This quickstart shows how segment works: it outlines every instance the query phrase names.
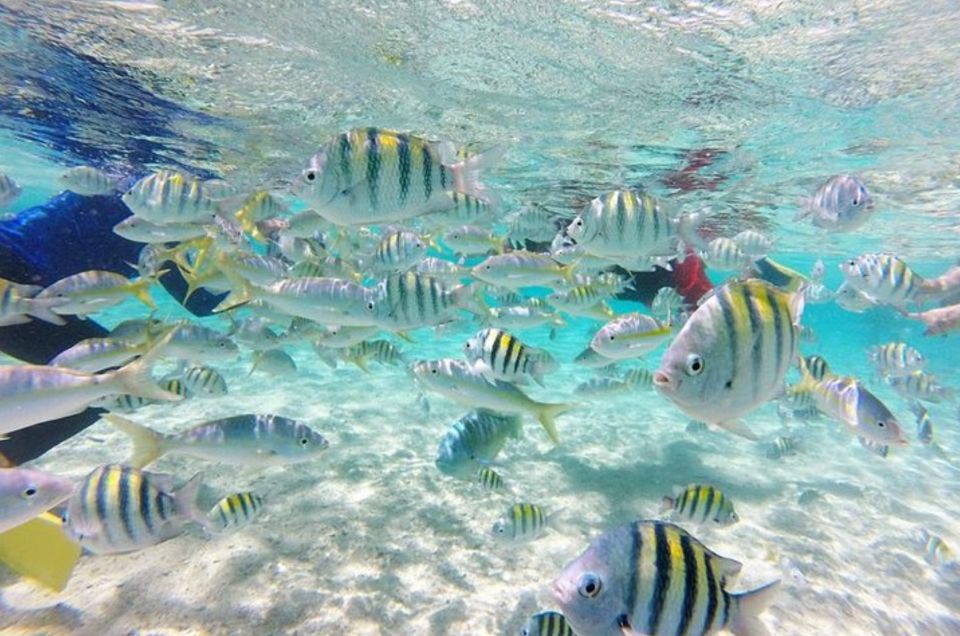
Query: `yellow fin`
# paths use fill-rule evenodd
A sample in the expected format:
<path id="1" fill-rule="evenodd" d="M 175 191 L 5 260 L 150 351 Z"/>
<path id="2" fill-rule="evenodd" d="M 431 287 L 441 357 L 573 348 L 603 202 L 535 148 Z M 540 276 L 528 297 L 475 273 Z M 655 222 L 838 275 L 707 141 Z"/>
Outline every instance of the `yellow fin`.
<path id="1" fill-rule="evenodd" d="M 0 535 L 0 562 L 21 575 L 36 581 L 57 592 L 64 590 L 82 553 L 80 545 L 69 539 L 62 529 L 62 521 L 56 516 L 50 513 L 46 513 Z"/>

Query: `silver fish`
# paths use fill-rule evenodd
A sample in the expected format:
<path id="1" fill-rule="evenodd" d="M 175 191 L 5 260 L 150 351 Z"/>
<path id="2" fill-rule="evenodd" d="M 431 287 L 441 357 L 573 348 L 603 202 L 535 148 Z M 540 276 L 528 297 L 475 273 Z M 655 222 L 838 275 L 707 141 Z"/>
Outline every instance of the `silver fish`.
<path id="1" fill-rule="evenodd" d="M 45 472 L 18 466 L 17 468 L 0 468 L 0 534 L 29 521 L 66 500 L 74 491 L 74 483 L 69 479 Z"/>
<path id="2" fill-rule="evenodd" d="M 590 343 L 592 349 L 608 359 L 621 360 L 642 357 L 658 348 L 671 334 L 671 328 L 651 316 L 637 312 L 620 315 L 606 324 L 594 335 Z"/>
<path id="3" fill-rule="evenodd" d="M 99 169 L 89 166 L 78 166 L 66 170 L 59 178 L 60 184 L 68 190 L 77 194 L 89 196 L 112 194 L 117 190 L 119 179 L 111 176 Z"/>
<path id="4" fill-rule="evenodd" d="M 485 409 L 475 409 L 457 420 L 440 440 L 435 461 L 437 467 L 442 473 L 462 479 L 472 479 L 485 464 L 493 461 L 510 438 L 519 439 L 521 435 L 522 419 L 516 415 L 504 415 Z"/>
<path id="5" fill-rule="evenodd" d="M 843 174 L 832 177 L 817 190 L 812 199 L 806 202 L 802 211 L 794 218 L 800 220 L 810 217 L 815 226 L 838 232 L 848 232 L 858 229 L 872 216 L 875 206 L 866 186 L 858 176 Z"/>

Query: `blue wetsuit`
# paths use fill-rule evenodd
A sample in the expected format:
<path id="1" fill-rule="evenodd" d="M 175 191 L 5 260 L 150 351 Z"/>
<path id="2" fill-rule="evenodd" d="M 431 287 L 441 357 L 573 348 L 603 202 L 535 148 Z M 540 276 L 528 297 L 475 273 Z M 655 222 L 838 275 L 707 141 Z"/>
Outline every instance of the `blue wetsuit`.
<path id="1" fill-rule="evenodd" d="M 45 286 L 70 275 L 89 270 L 108 270 L 131 276 L 136 273 L 128 263 L 136 263 L 143 245 L 123 238 L 113 233 L 112 228 L 131 214 L 118 195 L 88 197 L 65 192 L 42 205 L 20 212 L 14 217 L 0 222 L 0 277 L 18 283 Z M 0 351 L 29 363 L 45 364 L 59 353 L 83 339 L 107 336 L 107 330 L 94 321 L 70 316 L 63 327 L 35 319 L 23 324 L 0 327 Z M 37 456 L 94 423 L 102 411 L 98 409 L 88 409 L 82 413 L 34 426 L 13 433 L 8 440 L 0 441 L 0 465 L 21 463 Z M 222 298 L 201 289 L 191 296 L 185 307 L 196 315 L 208 315 Z M 182 302 L 188 286 L 173 265 L 160 281 L 172 296 Z"/>

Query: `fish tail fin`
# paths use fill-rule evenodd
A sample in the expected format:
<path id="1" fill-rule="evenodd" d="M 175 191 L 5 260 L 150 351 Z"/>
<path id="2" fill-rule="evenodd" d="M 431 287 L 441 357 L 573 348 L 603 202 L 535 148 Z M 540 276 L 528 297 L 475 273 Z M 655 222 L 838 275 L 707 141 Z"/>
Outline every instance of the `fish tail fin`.
<path id="1" fill-rule="evenodd" d="M 252 285 L 247 281 L 243 279 L 237 279 L 238 288 L 232 290 L 228 296 L 211 311 L 215 314 L 232 310 L 249 303 L 253 300 Z"/>
<path id="2" fill-rule="evenodd" d="M 52 311 L 52 308 L 67 302 L 64 298 L 45 298 L 43 299 L 30 299 L 25 301 L 27 309 L 27 314 L 33 317 L 55 325 L 61 326 L 66 324 L 66 321 L 59 315 Z"/>
<path id="3" fill-rule="evenodd" d="M 707 219 L 707 212 L 701 210 L 698 212 L 691 212 L 680 216 L 677 222 L 677 233 L 682 241 L 684 246 L 679 252 L 677 256 L 678 262 L 682 263 L 686 255 L 686 247 L 691 247 L 697 250 L 707 250 L 707 243 L 700 235 L 698 231 L 700 227 Z"/>
<path id="4" fill-rule="evenodd" d="M 152 463 L 166 453 L 169 449 L 166 443 L 167 437 L 143 425 L 137 423 L 127 418 L 108 412 L 101 417 L 129 437 L 133 447 L 130 457 L 127 462 L 132 467 L 140 469 Z"/>
<path id="5" fill-rule="evenodd" d="M 181 401 L 182 396 L 164 390 L 155 382 L 152 376 L 152 369 L 174 334 L 172 330 L 162 338 L 142 357 L 111 373 L 106 375 L 104 382 L 116 385 L 116 393 L 124 393 L 155 400 L 172 401 Z"/>
<path id="6" fill-rule="evenodd" d="M 130 293 L 138 300 L 154 311 L 157 309 L 156 304 L 149 292 L 149 288 L 153 281 L 151 280 L 141 278 L 141 279 L 131 283 L 129 287 Z"/>
<path id="7" fill-rule="evenodd" d="M 210 531 L 210 521 L 207 515 L 207 511 L 202 510 L 199 506 L 197 501 L 200 489 L 202 485 L 203 473 L 197 473 L 185 484 L 173 494 L 177 509 L 183 519 L 191 521 L 198 524 L 206 531 Z"/>
<path id="8" fill-rule="evenodd" d="M 662 499 L 660 508 L 659 513 L 663 513 L 673 509 L 674 507 L 675 501 L 673 497 L 665 496 Z"/>
<path id="9" fill-rule="evenodd" d="M 498 146 L 488 149 L 482 153 L 471 156 L 451 166 L 454 174 L 454 189 L 458 192 L 479 198 L 494 206 L 497 202 L 492 192 L 487 189 L 480 179 L 482 171 L 486 170 L 497 163 L 505 152 L 506 148 L 502 146 Z"/>
<path id="10" fill-rule="evenodd" d="M 574 405 L 565 403 L 555 403 L 553 404 L 541 404 L 538 409 L 536 415 L 538 420 L 550 438 L 555 444 L 559 444 L 559 435 L 556 427 L 555 418 L 564 413 L 574 408 Z"/>
<path id="11" fill-rule="evenodd" d="M 758 616 L 769 606 L 776 596 L 781 581 L 777 580 L 761 587 L 745 592 L 732 594 L 735 605 L 735 610 L 729 628 L 730 632 L 736 636 L 767 636 L 769 632 Z"/>
<path id="12" fill-rule="evenodd" d="M 565 282 L 572 282 L 574 276 L 575 270 L 579 263 L 579 260 L 575 260 L 570 263 L 559 268 L 559 272 Z"/>
<path id="13" fill-rule="evenodd" d="M 0 562 L 15 572 L 57 592 L 61 592 L 65 588 L 80 557 L 82 549 L 79 544 L 71 540 L 63 530 L 62 520 L 52 513 L 47 512 L 27 522 L 0 534 Z"/>

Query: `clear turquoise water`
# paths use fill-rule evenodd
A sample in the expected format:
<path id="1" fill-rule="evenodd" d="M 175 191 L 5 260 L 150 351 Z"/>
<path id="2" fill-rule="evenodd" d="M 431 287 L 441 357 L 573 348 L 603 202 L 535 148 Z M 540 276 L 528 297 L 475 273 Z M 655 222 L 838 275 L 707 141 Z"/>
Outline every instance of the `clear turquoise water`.
<path id="1" fill-rule="evenodd" d="M 223 176 L 244 187 L 285 188 L 323 139 L 351 126 L 376 125 L 509 150 L 490 180 L 509 210 L 530 201 L 570 210 L 612 187 L 643 185 L 676 209 L 717 208 L 707 232 L 726 236 L 751 227 L 776 236 L 775 258 L 804 273 L 822 256 L 831 289 L 839 284 L 838 260 L 866 251 L 897 252 L 923 275 L 937 275 L 956 261 L 960 222 L 960 122 L 951 106 L 960 100 L 958 8 L 946 0 L 922 8 L 894 2 L 825 3 L 699 2 L 381 3 L 261 3 L 0 2 L 0 168 L 25 188 L 9 212 L 25 209 L 57 193 L 55 179 L 66 166 L 88 163 L 126 172 L 168 166 Z M 925 556 L 915 534 L 925 529 L 960 547 L 956 499 L 960 442 L 956 403 L 930 406 L 940 453 L 916 443 L 884 460 L 869 454 L 831 420 L 783 424 L 770 404 L 748 417 L 760 444 L 713 431 L 688 432 L 686 416 L 651 391 L 585 403 L 559 421 L 563 444 L 553 448 L 531 420 L 523 439 L 506 447 L 501 470 L 512 491 L 496 496 L 443 476 L 432 465 L 438 439 L 464 410 L 437 395 L 425 415 L 402 369 L 329 369 L 304 345 L 290 349 L 300 372 L 286 381 L 249 373 L 249 353 L 219 367 L 231 385 L 228 397 L 146 408 L 136 418 L 166 432 L 235 412 L 268 411 L 305 419 L 330 436 L 334 445 L 320 461 L 291 469 L 253 471 L 171 455 L 155 468 L 184 477 L 203 469 L 208 497 L 253 488 L 268 497 L 268 516 L 235 534 L 210 541 L 195 532 L 136 554 L 82 559 L 68 589 L 56 596 L 0 573 L 0 630 L 11 633 L 306 634 L 513 634 L 532 612 L 554 606 L 546 585 L 602 531 L 632 519 L 653 517 L 673 485 L 709 480 L 734 499 L 742 521 L 731 528 L 694 530 L 710 548 L 745 563 L 739 590 L 782 576 L 784 589 L 764 619 L 772 634 L 954 634 L 960 632 L 960 592 Z M 923 338 L 921 327 L 884 308 L 854 315 L 829 303 L 808 307 L 803 321 L 817 335 L 802 350 L 825 355 L 835 369 L 861 376 L 896 413 L 913 441 L 913 417 L 900 397 L 871 378 L 865 349 L 877 343 L 900 339 L 919 348 L 944 385 L 957 386 L 958 337 Z M 799 203 L 831 174 L 857 171 L 869 185 L 879 208 L 869 224 L 850 235 L 828 236 L 792 220 Z M 96 465 L 124 458 L 129 446 L 122 435 L 102 423 L 50 452 L 36 465 L 78 479 Z M 560 402 L 593 373 L 570 363 L 599 324 L 575 319 L 551 341 L 545 328 L 520 334 L 565 363 L 536 397 Z M 491 540 L 488 528 L 512 499 L 521 497 L 563 512 L 563 524 L 534 543 L 506 547 Z M 455 356 L 475 326 L 464 322 L 438 334 L 424 329 L 403 347 L 410 359 Z M 682 192 L 668 180 L 705 147 L 714 160 L 694 175 L 700 187 Z M 801 453 L 775 462 L 764 456 L 767 443 L 783 433 L 800 439 Z M 108 326 L 146 311 L 130 301 L 96 317 Z M 190 316 L 158 288 L 161 317 Z M 225 320 L 207 317 L 200 322 L 225 330 Z"/>

